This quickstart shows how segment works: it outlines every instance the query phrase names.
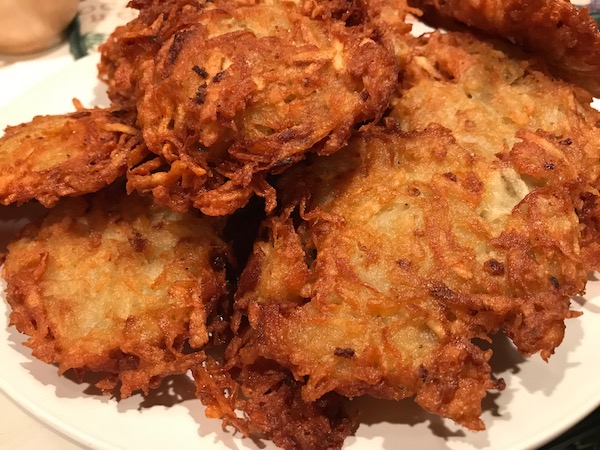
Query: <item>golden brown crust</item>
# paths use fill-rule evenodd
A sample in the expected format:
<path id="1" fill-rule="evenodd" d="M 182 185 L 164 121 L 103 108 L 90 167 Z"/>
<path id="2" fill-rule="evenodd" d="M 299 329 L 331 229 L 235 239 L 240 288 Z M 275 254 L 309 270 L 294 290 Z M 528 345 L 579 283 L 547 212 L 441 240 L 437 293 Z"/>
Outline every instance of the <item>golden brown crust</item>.
<path id="1" fill-rule="evenodd" d="M 600 71 L 600 34 L 597 23 L 589 14 L 589 9 L 578 9 L 568 0 L 417 0 L 412 2 L 416 6 L 434 9 L 437 13 L 464 23 L 474 28 L 494 35 L 503 37 L 541 55 L 553 64 L 559 73 L 569 80 L 586 88 L 595 96 L 600 96 L 600 81 L 598 75 Z"/>
<path id="2" fill-rule="evenodd" d="M 151 61 L 166 40 L 181 28 L 185 28 L 188 21 L 192 22 L 197 19 L 198 12 L 207 1 L 189 0 L 138 1 L 133 0 L 129 6 L 140 11 L 138 16 L 127 24 L 117 27 L 99 48 L 101 59 L 98 69 L 100 79 L 107 84 L 107 91 L 112 103 L 126 109 L 134 109 L 137 97 L 137 87 L 141 74 L 143 62 Z"/>
<path id="3" fill-rule="evenodd" d="M 191 371 L 207 415 L 253 439 L 269 439 L 286 450 L 340 449 L 356 423 L 346 410 L 346 398 L 366 395 L 397 400 L 412 396 L 423 408 L 473 430 L 482 430 L 482 399 L 491 390 L 504 390 L 504 382 L 493 377 L 489 336 L 504 332 L 522 354 L 549 358 L 564 337 L 565 320 L 578 315 L 570 310 L 569 298 L 584 291 L 587 270 L 600 267 L 600 114 L 589 108 L 590 93 L 552 78 L 542 57 L 534 57 L 505 40 L 486 40 L 468 33 L 436 33 L 411 39 L 406 14 L 421 14 L 401 0 L 131 0 L 140 17 L 115 32 L 101 49 L 100 78 L 107 83 L 113 107 L 124 113 L 93 109 L 70 116 L 40 118 L 7 133 L 15 149 L 46 147 L 53 161 L 64 157 L 56 145 L 71 144 L 82 156 L 58 165 L 49 178 L 72 177 L 89 159 L 102 170 L 75 179 L 88 185 L 33 195 L 31 187 L 20 190 L 50 206 L 62 195 L 78 195 L 111 182 L 126 167 L 129 198 L 116 188 L 88 198 L 62 200 L 40 224 L 30 226 L 11 244 L 5 267 L 12 324 L 26 334 L 34 355 L 65 370 L 102 372 L 98 386 L 107 393 L 119 388 L 122 397 L 155 388 L 163 376 Z M 597 37 L 586 15 L 559 1 L 423 1 L 443 14 L 543 53 L 567 77 L 594 91 Z M 231 247 L 223 241 L 218 221 L 189 212 L 195 207 L 207 215 L 226 215 L 244 207 L 252 195 L 263 196 L 267 216 L 259 232 L 242 220 L 247 210 L 227 223 L 235 240 Z M 255 242 L 242 274 L 227 271 L 232 250 Z M 238 286 L 234 302 L 229 301 L 227 278 Z"/>
<path id="4" fill-rule="evenodd" d="M 527 192 L 517 170 L 503 159 L 493 162 L 458 145 L 448 130 L 435 127 L 409 134 L 374 128 L 355 137 L 347 149 L 285 174 L 280 188 L 285 189 L 292 207 L 297 204 L 301 218 L 294 226 L 287 213 L 267 220 L 268 240 L 256 243 L 254 253 L 241 279 L 236 306 L 239 315 L 248 319 L 250 330 L 240 327 L 242 333 L 229 357 L 232 365 L 242 367 L 266 357 L 291 370 L 297 380 L 307 380 L 302 392 L 304 400 L 314 401 L 332 390 L 350 397 L 366 394 L 397 400 L 412 395 L 421 406 L 472 429 L 481 429 L 481 400 L 488 390 L 502 388 L 502 382 L 493 380 L 488 362 L 492 351 L 481 349 L 471 341 L 503 329 L 525 355 L 539 352 L 547 359 L 562 339 L 565 319 L 574 316 L 569 310 L 569 297 L 582 291 L 587 276 L 579 250 L 580 231 L 569 183 L 559 183 Z M 244 324 L 238 317 L 233 323 Z"/>
<path id="5" fill-rule="evenodd" d="M 193 371 L 197 388 L 197 394 L 207 408 L 207 417 L 220 418 L 224 421 L 224 426 L 232 425 L 246 436 L 255 439 L 268 439 L 273 441 L 277 446 L 287 450 L 311 449 L 334 450 L 341 449 L 345 439 L 354 428 L 354 420 L 348 416 L 344 408 L 344 400 L 341 396 L 331 393 L 314 402 L 304 400 L 301 395 L 302 384 L 294 379 L 290 372 L 272 361 L 262 360 L 255 364 L 244 367 L 233 376 L 213 360 L 209 359 L 204 367 L 197 366 Z M 244 412 L 242 417 L 235 410 Z"/>
<path id="6" fill-rule="evenodd" d="M 122 398 L 137 390 L 147 391 L 159 384 L 163 376 L 182 373 L 204 360 L 203 346 L 208 342 L 207 320 L 220 298 L 226 294 L 225 269 L 211 262 L 215 257 L 227 259 L 229 251 L 211 224 L 190 214 L 179 215 L 162 208 L 153 207 L 148 199 L 124 196 L 122 191 L 114 189 L 87 200 L 83 198 L 67 200 L 55 207 L 39 226 L 30 225 L 10 245 L 3 272 L 7 285 L 7 300 L 11 307 L 10 322 L 29 337 L 27 343 L 36 357 L 48 363 L 57 363 L 61 373 L 69 370 L 103 372 L 103 377 L 98 386 L 108 392 L 119 385 Z"/>
<path id="7" fill-rule="evenodd" d="M 488 389 L 501 388 L 503 384 L 490 378 L 489 354 L 470 342 L 502 329 L 525 355 L 539 352 L 546 360 L 563 339 L 565 319 L 575 316 L 569 309 L 569 297 L 583 290 L 586 270 L 596 267 L 597 226 L 599 114 L 590 107 L 588 93 L 547 76 L 543 64 L 505 43 L 482 41 L 467 33 L 434 34 L 414 41 L 399 90 L 386 121 L 392 130 L 365 132 L 339 153 L 286 173 L 279 188 L 286 211 L 264 223 L 270 238 L 258 244 L 240 280 L 236 305 L 239 317 L 232 323 L 251 323 L 232 344 L 231 364 L 243 367 L 260 358 L 271 358 L 292 371 L 297 379 L 307 379 L 303 397 L 311 401 L 332 390 L 347 396 L 367 394 L 396 399 L 413 395 L 422 407 L 474 429 L 480 429 L 481 400 Z M 400 342 L 419 342 L 420 352 L 405 346 L 393 347 Z M 286 218 L 295 206 L 302 220 Z"/>
<path id="8" fill-rule="evenodd" d="M 219 0 L 208 4 L 200 2 L 170 2 L 162 7 L 151 3 L 156 19 L 151 25 L 141 19 L 125 30 L 120 29 L 104 49 L 103 71 L 116 74 L 111 86 L 112 98 L 133 97 L 139 125 L 149 152 L 131 161 L 128 189 L 151 193 L 161 202 L 179 210 L 195 207 L 210 215 L 225 215 L 244 205 L 253 193 L 266 198 L 268 211 L 275 205 L 274 190 L 264 181 L 267 174 L 278 173 L 303 158 L 306 152 L 330 154 L 344 145 L 355 124 L 377 119 L 384 111 L 397 77 L 396 62 L 380 43 L 367 20 L 356 7 L 338 8 L 338 2 L 327 5 L 311 2 L 249 2 L 238 0 Z M 112 48 L 121 49 L 119 39 L 148 39 L 149 27 L 160 47 L 125 55 L 112 55 Z M 116 75 L 122 64 L 127 75 Z"/>
<path id="9" fill-rule="evenodd" d="M 401 68 L 406 64 L 406 60 L 410 51 L 408 44 L 410 38 L 411 24 L 407 22 L 407 17 L 410 13 L 418 17 L 422 12 L 418 9 L 409 7 L 406 0 L 363 0 L 365 12 L 369 22 L 375 28 L 380 39 L 390 53 L 394 55 L 397 59 Z"/>
<path id="10" fill-rule="evenodd" d="M 94 192 L 113 182 L 116 178 L 125 174 L 128 155 L 140 142 L 140 133 L 134 127 L 130 116 L 122 111 L 109 109 L 90 109 L 64 115 L 35 117 L 31 122 L 7 128 L 0 141 L 0 202 L 5 205 L 13 203 L 21 204 L 34 198 L 47 207 L 53 206 L 62 196 L 76 196 Z"/>
<path id="11" fill-rule="evenodd" d="M 513 45 L 497 40 L 484 40 L 468 33 L 445 33 L 435 32 L 430 37 L 420 39 L 413 44 L 413 51 L 396 98 L 392 100 L 391 116 L 402 131 L 424 130 L 430 123 L 436 123 L 450 129 L 460 144 L 493 162 L 499 157 L 512 164 L 522 173 L 535 178 L 534 187 L 566 182 L 587 184 L 580 192 L 581 197 L 576 203 L 583 234 L 582 243 L 590 271 L 598 268 L 597 247 L 597 233 L 598 209 L 595 205 L 600 185 L 600 113 L 590 106 L 591 96 L 584 90 L 551 78 L 540 60 L 529 57 Z"/>

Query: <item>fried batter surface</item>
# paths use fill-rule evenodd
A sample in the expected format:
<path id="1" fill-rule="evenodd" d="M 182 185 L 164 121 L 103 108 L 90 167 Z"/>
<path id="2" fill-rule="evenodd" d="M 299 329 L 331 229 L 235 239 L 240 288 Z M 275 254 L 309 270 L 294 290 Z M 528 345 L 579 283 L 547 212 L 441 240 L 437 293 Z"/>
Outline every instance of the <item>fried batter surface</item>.
<path id="1" fill-rule="evenodd" d="M 598 189 L 600 181 L 600 113 L 590 106 L 592 98 L 587 92 L 550 77 L 541 61 L 530 57 L 514 46 L 497 41 L 483 40 L 467 33 L 436 33 L 417 42 L 396 98 L 392 100 L 391 117 L 397 120 L 402 131 L 423 130 L 433 122 L 452 130 L 453 135 L 462 146 L 492 162 L 499 158 L 510 162 L 529 177 L 522 182 L 530 189 L 555 183 L 587 184 L 578 201 L 578 214 L 584 234 L 584 249 L 589 270 L 599 269 L 598 246 Z M 490 202 L 499 202 L 491 197 Z"/>
<path id="2" fill-rule="evenodd" d="M 586 9 L 579 9 L 569 1 L 563 0 L 414 0 L 410 3 L 425 9 L 432 9 L 442 16 L 455 19 L 474 28 L 494 35 L 503 37 L 543 56 L 553 64 L 557 71 L 571 81 L 584 87 L 597 97 L 600 96 L 600 81 L 597 75 L 600 69 L 600 34 L 597 24 Z"/>
<path id="3" fill-rule="evenodd" d="M 600 113 L 590 107 L 591 93 L 599 94 L 600 34 L 588 14 L 563 1 L 415 0 L 408 3 L 504 40 L 456 31 L 411 37 L 407 14 L 422 15 L 402 0 L 131 0 L 140 16 L 114 32 L 101 49 L 100 78 L 107 83 L 112 109 L 94 109 L 61 116 L 36 117 L 31 123 L 9 128 L 0 143 L 0 204 L 21 203 L 35 199 L 51 209 L 45 218 L 25 228 L 11 243 L 4 267 L 11 324 L 26 335 L 34 356 L 65 371 L 100 373 L 99 388 L 125 396 L 157 387 L 163 377 L 191 371 L 207 415 L 253 439 L 268 439 L 286 450 L 338 450 L 357 425 L 346 400 L 364 395 L 396 400 L 411 397 L 423 408 L 472 430 L 483 430 L 482 401 L 489 391 L 505 389 L 504 381 L 493 376 L 491 335 L 503 332 L 523 355 L 549 359 L 563 339 L 566 320 L 579 315 L 570 310 L 570 297 L 583 293 L 588 272 L 600 267 Z"/>
<path id="4" fill-rule="evenodd" d="M 492 351 L 479 348 L 472 339 L 487 339 L 488 334 L 504 330 L 524 354 L 539 352 L 547 359 L 563 338 L 564 320 L 573 315 L 569 310 L 569 297 L 582 291 L 587 277 L 579 252 L 579 225 L 571 195 L 565 186 L 542 187 L 530 192 L 518 172 L 500 159 L 494 164 L 458 145 L 450 131 L 437 127 L 409 134 L 383 129 L 360 134 L 346 149 L 285 175 L 281 188 L 287 190 L 290 205 L 299 207 L 300 218 L 292 220 L 287 213 L 267 220 L 268 240 L 259 241 L 240 281 L 236 306 L 248 319 L 251 328 L 240 327 L 239 350 L 232 358 L 241 367 L 263 358 L 272 359 L 292 371 L 297 380 L 307 380 L 302 392 L 304 400 L 314 401 L 332 390 L 350 397 L 366 394 L 397 400 L 412 395 L 421 406 L 472 429 L 481 429 L 481 400 L 489 389 L 503 388 L 503 383 L 492 378 L 488 362 Z"/>
<path id="5" fill-rule="evenodd" d="M 151 155 L 142 155 L 130 162 L 129 189 L 152 193 L 161 203 L 181 211 L 193 206 L 210 215 L 229 214 L 245 204 L 253 193 L 267 198 L 267 210 L 274 208 L 275 192 L 264 180 L 266 174 L 279 172 L 303 158 L 306 151 L 328 154 L 338 150 L 346 141 L 355 124 L 375 119 L 383 113 L 397 78 L 396 62 L 364 24 L 351 25 L 338 17 L 335 8 L 317 3 L 269 2 L 249 2 L 234 0 L 219 0 L 208 4 L 182 1 L 165 5 L 164 13 L 151 26 L 162 45 L 124 65 L 136 67 L 127 71 L 124 93 L 134 90 L 138 122 Z M 119 36 L 147 32 L 138 22 L 126 32 L 122 30 L 105 49 L 104 60 L 109 67 L 117 66 L 123 57 L 109 54 Z M 361 16 L 351 13 L 353 22 Z"/>
<path id="6" fill-rule="evenodd" d="M 70 199 L 54 207 L 39 226 L 30 225 L 10 245 L 3 272 L 7 285 L 7 299 L 12 309 L 9 322 L 30 337 L 27 343 L 36 357 L 48 363 L 57 363 L 61 374 L 71 368 L 80 371 L 97 371 L 107 374 L 98 386 L 108 391 L 119 385 L 122 398 L 139 389 L 145 392 L 158 385 L 163 376 L 182 373 L 205 358 L 201 348 L 208 342 L 207 319 L 226 290 L 225 270 L 222 264 L 214 263 L 228 257 L 229 250 L 212 224 L 191 214 L 179 214 L 153 206 L 150 200 L 112 190 L 88 199 Z"/>
<path id="7" fill-rule="evenodd" d="M 77 196 L 96 191 L 113 182 L 116 178 L 125 174 L 128 155 L 140 142 L 139 132 L 133 127 L 131 117 L 119 110 L 91 109 L 64 115 L 35 117 L 31 122 L 7 128 L 0 141 L 0 202 L 5 205 L 13 203 L 21 204 L 34 198 L 47 207 L 52 207 L 62 196 Z"/>
<path id="8" fill-rule="evenodd" d="M 207 407 L 206 413 L 208 417 L 223 419 L 225 425 L 232 425 L 247 436 L 260 439 L 270 439 L 279 447 L 287 450 L 304 449 L 324 449 L 331 450 L 341 448 L 346 437 L 352 432 L 355 422 L 345 410 L 344 398 L 334 393 L 324 396 L 317 401 L 306 401 L 301 394 L 302 383 L 294 379 L 290 372 L 272 361 L 262 360 L 244 367 L 233 376 L 214 360 L 209 360 L 204 368 L 197 366 L 193 371 L 197 387 L 197 395 Z M 223 396 L 223 392 L 228 392 L 227 397 Z"/>
<path id="9" fill-rule="evenodd" d="M 482 429 L 481 401 L 489 390 L 504 388 L 503 380 L 494 380 L 488 362 L 492 353 L 476 344 L 495 333 L 504 332 L 525 356 L 537 353 L 547 360 L 564 338 L 564 321 L 577 315 L 569 310 L 570 297 L 584 291 L 587 270 L 598 267 L 597 244 L 600 115 L 590 107 L 590 94 L 549 76 L 544 63 L 503 42 L 482 41 L 467 33 L 436 33 L 414 41 L 384 128 L 372 128 L 355 135 L 348 147 L 326 158 L 315 158 L 286 172 L 277 186 L 284 212 L 265 221 L 262 235 L 239 281 L 233 322 L 236 334 L 225 357 L 231 373 L 252 371 L 269 361 L 291 371 L 304 402 L 316 402 L 333 393 L 354 397 L 365 394 L 394 399 L 412 396 L 422 407 L 472 429 Z M 209 400 L 226 419 L 232 417 L 231 401 Z M 243 388 L 248 379 L 238 375 L 227 391 Z M 246 394 L 250 402 L 263 402 L 262 393 L 250 389 Z M 252 403 L 232 402 L 243 411 L 253 411 Z"/>

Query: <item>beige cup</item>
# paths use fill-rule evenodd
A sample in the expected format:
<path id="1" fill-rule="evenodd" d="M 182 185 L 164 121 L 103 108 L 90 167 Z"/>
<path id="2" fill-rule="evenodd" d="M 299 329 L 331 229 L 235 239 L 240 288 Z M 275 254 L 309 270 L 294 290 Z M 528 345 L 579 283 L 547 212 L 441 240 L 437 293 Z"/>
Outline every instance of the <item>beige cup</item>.
<path id="1" fill-rule="evenodd" d="M 57 44 L 63 39 L 66 28 L 77 13 L 78 0 L 0 0 L 0 53 L 17 54 L 29 53 L 43 50 Z"/>

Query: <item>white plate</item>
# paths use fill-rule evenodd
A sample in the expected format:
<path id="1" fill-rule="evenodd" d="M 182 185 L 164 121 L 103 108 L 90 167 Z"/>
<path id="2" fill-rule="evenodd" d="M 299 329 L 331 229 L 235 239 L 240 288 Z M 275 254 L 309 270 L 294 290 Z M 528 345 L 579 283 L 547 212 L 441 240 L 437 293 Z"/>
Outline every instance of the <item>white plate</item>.
<path id="1" fill-rule="evenodd" d="M 492 393 L 484 400 L 486 431 L 475 433 L 462 429 L 451 422 L 425 413 L 410 400 L 398 402 L 358 400 L 363 414 L 356 436 L 347 439 L 346 447 L 353 450 L 390 450 L 399 448 L 448 449 L 454 450 L 495 449 L 510 450 L 534 448 L 550 440 L 569 428 L 600 404 L 600 360 L 597 353 L 597 344 L 600 340 L 600 281 L 590 280 L 587 297 L 573 302 L 575 308 L 584 312 L 583 317 L 568 321 L 565 340 L 548 364 L 536 356 L 526 360 L 520 357 L 506 340 L 498 339 L 492 364 L 496 375 L 506 379 L 507 389 L 498 395 Z M 192 381 L 186 377 L 171 378 L 163 388 L 147 398 L 138 395 L 121 402 L 96 394 L 90 385 L 58 376 L 56 368 L 32 358 L 29 349 L 21 345 L 23 338 L 8 323 L 7 304 L 0 300 L 0 317 L 4 322 L 0 329 L 0 388 L 31 413 L 82 444 L 97 449 L 130 449 L 161 450 L 169 448 L 214 450 L 221 449 L 259 449 L 254 442 L 221 430 L 220 421 L 205 419 L 200 402 L 194 399 Z M 0 113 L 0 126 L 28 121 L 36 114 L 60 113 L 73 110 L 72 98 L 77 97 L 86 105 L 107 104 L 104 88 L 96 79 L 97 57 L 88 57 L 77 62 L 61 73 L 40 84 Z M 2 208 L 0 212 L 0 245 L 16 226 L 21 208 Z M 266 449 L 275 448 L 268 442 Z"/>

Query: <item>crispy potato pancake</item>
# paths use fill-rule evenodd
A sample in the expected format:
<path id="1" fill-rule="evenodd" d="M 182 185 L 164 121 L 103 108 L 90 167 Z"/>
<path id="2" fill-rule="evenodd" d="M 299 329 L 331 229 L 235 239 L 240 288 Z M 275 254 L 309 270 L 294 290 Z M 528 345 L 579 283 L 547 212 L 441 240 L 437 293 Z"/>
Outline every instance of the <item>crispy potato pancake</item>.
<path id="1" fill-rule="evenodd" d="M 113 103 L 131 109 L 135 109 L 138 84 L 142 75 L 144 65 L 153 58 L 167 40 L 172 38 L 174 34 L 191 26 L 196 26 L 204 13 L 204 8 L 213 8 L 212 2 L 201 0 L 132 0 L 129 6 L 140 11 L 138 17 L 127 24 L 116 29 L 101 46 L 101 62 L 99 66 L 99 76 L 108 85 L 108 93 Z M 301 0 L 295 2 L 303 14 L 314 19 L 343 21 L 354 25 L 364 23 L 366 19 L 373 22 L 391 24 L 397 36 L 406 34 L 411 28 L 404 20 L 407 13 L 411 11 L 418 14 L 419 10 L 408 8 L 405 0 L 372 0 L 364 1 L 330 0 L 326 2 L 318 0 Z M 236 4 L 241 7 L 262 3 L 267 4 L 287 3 L 284 1 L 254 1 L 223 2 L 219 5 L 226 4 L 229 11 Z"/>
<path id="2" fill-rule="evenodd" d="M 420 9 L 409 7 L 406 0 L 364 0 L 364 5 L 365 13 L 369 21 L 376 30 L 382 42 L 386 47 L 390 53 L 394 55 L 398 61 L 401 68 L 405 65 L 410 54 L 411 50 L 409 45 L 410 35 L 412 28 L 412 24 L 406 21 L 408 14 L 418 17 L 423 13 Z"/>
<path id="3" fill-rule="evenodd" d="M 577 198 L 568 182 L 529 189 L 518 168 L 500 159 L 493 163 L 459 144 L 448 130 L 435 126 L 424 131 L 405 134 L 395 130 L 375 129 L 359 134 L 345 150 L 284 174 L 281 186 L 288 208 L 281 216 L 269 218 L 264 225 L 269 237 L 256 243 L 254 253 L 241 278 L 235 306 L 249 322 L 248 330 L 240 317 L 233 322 L 241 324 L 230 363 L 241 368 L 266 357 L 291 370 L 297 380 L 307 380 L 301 395 L 307 401 L 315 401 L 331 390 L 350 397 L 366 394 L 395 400 L 414 395 L 417 403 L 431 412 L 448 417 L 469 428 L 482 430 L 481 401 L 489 389 L 502 389 L 502 381 L 493 379 L 488 362 L 492 350 L 483 350 L 473 341 L 503 330 L 524 354 L 540 353 L 547 359 L 563 338 L 565 319 L 575 315 L 569 309 L 569 297 L 583 291 L 587 275 L 579 251 L 580 225 L 574 210 Z M 299 215 L 290 213 L 295 206 Z"/>
<path id="4" fill-rule="evenodd" d="M 128 155 L 140 142 L 140 133 L 133 127 L 132 118 L 121 110 L 105 109 L 96 108 L 63 115 L 35 117 L 31 122 L 7 128 L 0 141 L 0 202 L 5 205 L 13 203 L 21 204 L 34 198 L 47 207 L 53 206 L 62 196 L 76 196 L 97 191 L 125 174 Z"/>
<path id="5" fill-rule="evenodd" d="M 67 115 L 36 117 L 31 123 L 9 128 L 0 142 L 0 204 L 21 203 L 35 199 L 52 210 L 42 219 L 24 228 L 9 246 L 4 268 L 11 324 L 26 335 L 34 356 L 65 371 L 98 374 L 98 388 L 124 397 L 156 388 L 164 377 L 191 371 L 207 415 L 253 439 L 268 439 L 286 450 L 339 450 L 358 422 L 347 399 L 365 395 L 395 400 L 411 397 L 424 409 L 473 430 L 483 430 L 482 399 L 490 392 L 506 388 L 490 366 L 492 334 L 505 334 L 521 354 L 549 359 L 563 340 L 566 320 L 579 315 L 570 309 L 570 298 L 584 291 L 588 272 L 600 267 L 600 113 L 590 107 L 592 94 L 600 94 L 600 35 L 590 16 L 562 0 L 447 0 L 131 0 L 140 16 L 115 31 L 101 48 L 100 79 L 107 83 L 112 109 L 90 109 Z M 407 14 L 419 16 L 424 12 L 501 39 L 454 31 L 411 37 Z"/>
<path id="6" fill-rule="evenodd" d="M 185 27 L 184 19 L 188 18 L 192 21 L 197 18 L 198 4 L 207 2 L 192 0 L 185 2 L 181 0 L 166 0 L 162 1 L 146 0 L 132 0 L 128 6 L 139 10 L 138 16 L 125 25 L 117 27 L 104 43 L 99 46 L 101 60 L 98 66 L 99 78 L 106 83 L 108 96 L 114 104 L 126 109 L 135 110 L 137 98 L 137 87 L 141 74 L 142 65 L 151 61 L 165 41 L 174 34 L 178 27 Z"/>
<path id="7" fill-rule="evenodd" d="M 346 141 L 355 124 L 376 119 L 384 112 L 397 78 L 397 69 L 395 61 L 368 26 L 337 19 L 335 11 L 319 4 L 282 1 L 247 2 L 242 0 L 219 0 L 209 3 L 181 1 L 164 6 L 169 20 L 167 34 L 157 25 L 162 44 L 153 57 L 141 56 L 132 58 L 139 63 L 135 70 L 129 68 L 126 85 L 135 87 L 137 119 L 150 154 L 141 154 L 130 162 L 128 189 L 152 193 L 160 202 L 180 211 L 195 207 L 209 215 L 229 214 L 245 204 L 253 193 L 266 197 L 268 211 L 275 206 L 275 191 L 264 181 L 267 174 L 276 173 L 302 159 L 307 151 L 326 154 L 337 151 Z M 105 48 L 105 53 L 118 44 L 114 42 Z M 139 22 L 128 31 L 136 34 Z M 105 54 L 105 61 L 120 61 Z M 351 13 L 352 22 L 361 16 Z"/>
<path id="8" fill-rule="evenodd" d="M 567 79 L 586 88 L 597 97 L 600 97 L 600 80 L 598 76 L 600 69 L 600 34 L 597 23 L 590 15 L 588 9 L 579 9 L 567 0 L 412 0 L 411 3 L 428 11 L 432 10 L 444 17 L 448 17 L 490 34 L 503 37 L 541 55 L 554 65 L 557 71 Z"/>
<path id="9" fill-rule="evenodd" d="M 197 395 L 206 407 L 206 415 L 210 417 L 223 419 L 224 426 L 232 425 L 246 436 L 255 439 L 270 439 L 278 446 L 287 450 L 306 449 L 338 449 L 342 447 L 344 440 L 354 428 L 355 420 L 346 414 L 344 398 L 334 393 L 327 394 L 315 402 L 303 400 L 301 393 L 302 383 L 294 379 L 290 372 L 272 361 L 262 360 L 244 367 L 232 377 L 231 373 L 225 370 L 219 362 L 209 359 L 205 366 L 196 366 L 193 371 L 197 387 Z"/>
<path id="10" fill-rule="evenodd" d="M 555 182 L 586 182 L 590 186 L 580 194 L 585 203 L 578 211 L 584 232 L 584 248 L 589 271 L 600 268 L 598 223 L 599 217 L 597 189 L 600 185 L 600 113 L 590 106 L 591 96 L 583 90 L 551 78 L 540 61 L 532 58 L 513 46 L 499 41 L 486 41 L 467 33 L 437 33 L 417 41 L 396 98 L 392 100 L 391 117 L 398 121 L 398 126 L 404 131 L 423 130 L 432 123 L 437 123 L 451 130 L 458 142 L 473 153 L 484 156 L 491 161 L 502 159 L 512 162 L 522 173 L 530 175 L 526 182 L 529 189 Z"/>
<path id="11" fill-rule="evenodd" d="M 126 397 L 136 390 L 147 391 L 158 385 L 163 376 L 183 373 L 204 359 L 203 347 L 209 340 L 207 319 L 227 291 L 225 268 L 230 252 L 214 224 L 191 213 L 180 214 L 163 207 L 153 206 L 150 199 L 124 195 L 120 190 L 103 191 L 92 198 L 68 199 L 57 205 L 39 225 L 29 225 L 10 245 L 2 274 L 7 282 L 7 300 L 12 308 L 10 323 L 29 336 L 27 343 L 36 357 L 48 363 L 57 363 L 61 374 L 68 370 L 101 372 L 106 375 L 98 385 L 107 392 L 119 386 L 121 396 Z"/>
<path id="12" fill-rule="evenodd" d="M 395 399 L 411 396 L 426 409 L 473 429 L 481 429 L 481 400 L 489 389 L 502 389 L 502 381 L 493 379 L 488 362 L 492 350 L 483 350 L 476 342 L 500 331 L 508 335 L 523 354 L 549 358 L 564 336 L 564 320 L 576 315 L 569 310 L 569 298 L 584 290 L 587 271 L 598 267 L 598 183 L 600 172 L 600 115 L 590 107 L 590 94 L 548 76 L 543 63 L 506 43 L 480 40 L 467 33 L 436 33 L 415 40 L 385 127 L 359 133 L 346 149 L 326 158 L 316 158 L 285 173 L 278 185 L 284 212 L 265 221 L 263 233 L 240 280 L 236 301 L 238 331 L 228 353 L 228 364 L 239 369 L 265 359 L 275 361 L 302 382 L 302 399 L 311 402 L 332 391 L 350 397 L 366 394 Z"/>

